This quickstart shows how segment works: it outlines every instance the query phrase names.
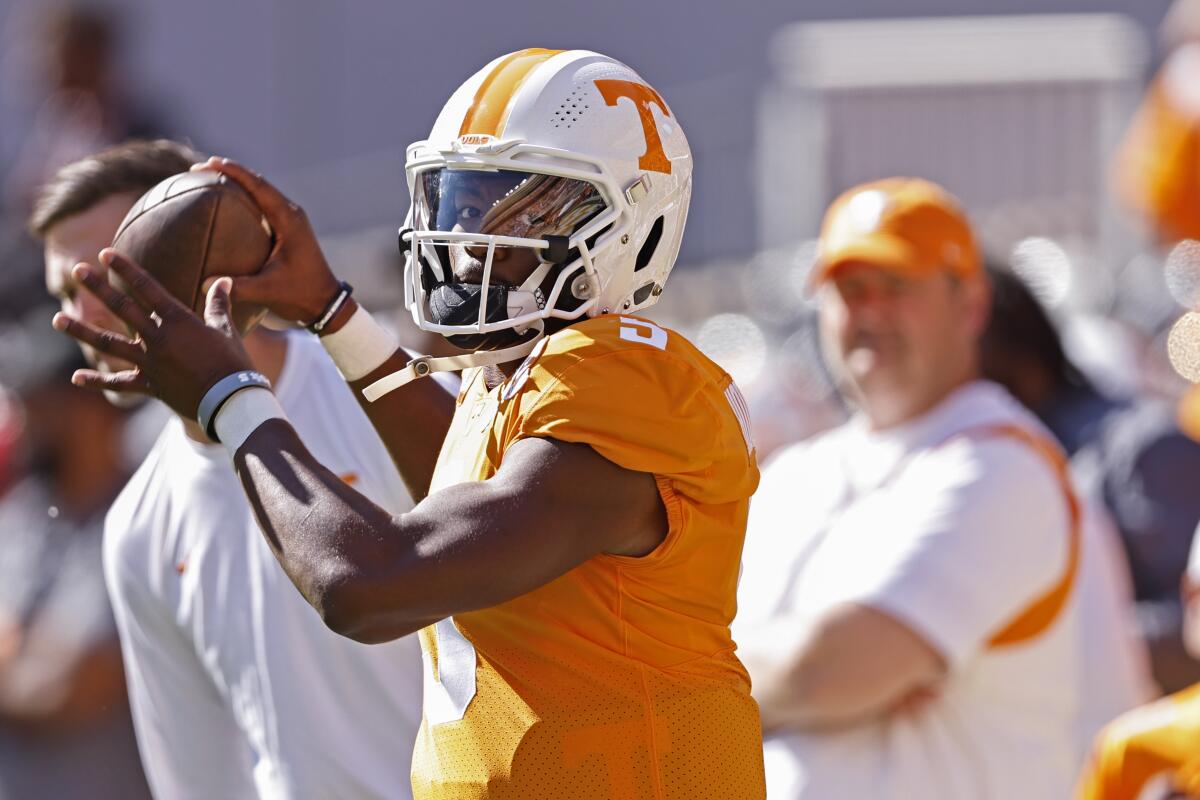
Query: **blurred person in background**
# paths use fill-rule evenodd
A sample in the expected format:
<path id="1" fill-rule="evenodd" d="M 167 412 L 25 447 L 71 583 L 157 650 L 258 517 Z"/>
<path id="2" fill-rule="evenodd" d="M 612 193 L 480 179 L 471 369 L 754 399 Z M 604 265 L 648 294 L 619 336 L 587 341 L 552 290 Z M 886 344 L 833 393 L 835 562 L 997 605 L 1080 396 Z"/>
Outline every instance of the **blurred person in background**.
<path id="1" fill-rule="evenodd" d="M 1200 240 L 1200 0 L 1176 0 L 1163 24 L 1163 39 L 1170 51 L 1152 82 L 1116 156 L 1114 172 L 1116 194 L 1128 210 L 1143 223 L 1160 246 L 1169 247 L 1183 240 Z M 1188 436 L 1200 442 L 1200 387 L 1193 387 L 1181 400 L 1178 411 L 1179 425 Z M 1195 287 L 1200 280 L 1200 264 L 1188 263 L 1181 281 Z"/>
<path id="2" fill-rule="evenodd" d="M 9 388 L 0 383 L 0 497 L 2 497 L 15 480 L 21 476 L 23 468 L 20 463 L 19 450 L 23 424 L 23 415 L 18 400 Z"/>
<path id="3" fill-rule="evenodd" d="M 19 210 L 31 207 L 37 190 L 59 167 L 127 139 L 153 137 L 164 133 L 164 125 L 136 99 L 120 71 L 121 29 L 111 11 L 89 6 L 64 5 L 50 8 L 40 16 L 35 34 L 42 38 L 40 74 L 31 78 L 44 94 L 26 139 L 7 175 L 5 193 L 10 204 Z"/>
<path id="4" fill-rule="evenodd" d="M 1152 82 L 1115 159 L 1114 174 L 1117 195 L 1163 249 L 1182 241 L 1200 239 L 1200 1 L 1177 0 L 1163 24 L 1163 38 L 1170 51 Z M 1165 691 L 1174 691 L 1200 677 L 1197 663 L 1183 654 L 1178 635 L 1180 617 L 1161 614 L 1150 619 L 1171 636 L 1164 636 L 1165 652 L 1155 652 L 1155 672 Z M 1187 529 L 1189 536 L 1197 523 L 1194 513 L 1190 519 L 1175 519 L 1172 526 L 1177 535 L 1166 537 L 1160 542 L 1145 542 L 1167 550 L 1173 570 L 1156 573 L 1154 589 L 1166 599 L 1158 608 L 1159 612 L 1177 607 L 1172 599 L 1188 537 L 1178 531 Z M 1177 411 L 1178 427 L 1194 440 L 1200 440 L 1200 387 L 1194 387 L 1181 398 Z M 1188 274 L 1176 276 L 1182 283 L 1195 285 L 1200 276 L 1200 264 L 1190 263 L 1183 265 Z M 1193 483 L 1175 498 L 1178 505 L 1193 508 L 1198 498 Z M 1178 484 L 1183 475 L 1161 474 L 1161 480 Z M 1131 553 L 1136 586 L 1138 579 L 1137 554 Z M 1162 534 L 1162 514 L 1154 514 L 1154 521 Z M 1151 517 L 1135 506 L 1131 511 L 1144 517 Z"/>
<path id="5" fill-rule="evenodd" d="M 25 420 L 23 442 L 26 472 L 0 500 L 0 799 L 57 798 L 68 800 L 130 800 L 149 796 L 137 753 L 125 691 L 117 632 L 105 591 L 102 569 L 102 527 L 105 513 L 130 474 L 123 457 L 122 432 L 126 412 L 70 384 L 71 373 L 83 363 L 74 347 L 65 350 L 43 332 L 46 307 L 37 307 L 20 321 L 6 326 L 0 357 L 0 373 L 18 396 Z"/>
<path id="6" fill-rule="evenodd" d="M 29 298 L 42 295 L 41 247 L 24 226 L 38 190 L 61 166 L 130 138 L 161 135 L 165 126 L 139 99 L 120 67 L 124 49 L 123 27 L 113 11 L 93 5 L 49 4 L 35 10 L 23 33 L 36 43 L 30 48 L 34 57 L 23 83 L 34 92 L 32 118 L 11 163 L 0 164 L 0 264 L 0 320 L 22 316 Z"/>
<path id="7" fill-rule="evenodd" d="M 1154 78 L 1117 154 L 1114 166 L 1115 191 L 1123 205 L 1148 227 L 1150 234 L 1162 244 L 1169 245 L 1184 239 L 1200 239 L 1200 78 L 1200 0 L 1178 0 L 1164 23 L 1164 35 L 1171 50 Z"/>
<path id="8" fill-rule="evenodd" d="M 1117 718 L 1096 739 L 1091 759 L 1081 779 L 1076 796 L 1080 800 L 1165 800 L 1200 797 L 1200 683 Z M 1190 654 L 1200 661 L 1200 542 L 1199 538 L 1192 546 L 1189 564 L 1181 584 L 1185 613 L 1185 641 Z"/>
<path id="9" fill-rule="evenodd" d="M 1065 352 L 1058 330 L 1029 288 L 1013 272 L 999 267 L 989 270 L 993 286 L 993 312 L 982 346 L 984 375 L 1004 386 L 1049 428 L 1066 450 L 1083 493 L 1100 503 L 1116 529 L 1127 566 L 1116 571 L 1122 586 L 1132 582 L 1136 627 L 1149 650 L 1154 679 L 1164 692 L 1174 692 L 1200 679 L 1200 663 L 1190 657 L 1183 646 L 1182 609 L 1178 591 L 1195 529 L 1200 520 L 1200 497 L 1194 476 L 1200 473 L 1200 446 L 1181 433 L 1170 407 L 1147 398 L 1124 401 L 1107 397 L 1075 366 Z"/>
<path id="10" fill-rule="evenodd" d="M 332 633 L 289 582 L 261 536 L 224 449 L 208 440 L 195 422 L 172 418 L 110 511 L 105 524 L 104 569 L 119 629 L 142 759 L 155 795 L 162 798 L 408 798 L 410 756 L 420 718 L 421 664 L 415 636 L 371 648 Z M 71 270 L 79 261 L 95 262 L 136 200 L 151 187 L 189 168 L 197 156 L 186 146 L 162 140 L 126 143 L 65 166 L 41 190 L 29 227 L 45 241 L 46 285 L 65 310 L 108 330 L 124 330 L 110 311 L 74 281 Z M 243 339 L 257 369 L 269 377 L 295 422 L 343 479 L 397 514 L 412 505 L 389 456 L 348 388 L 313 336 L 258 327 Z M 128 365 L 82 346 L 89 363 L 108 373 Z"/>
<path id="11" fill-rule="evenodd" d="M 989 312 L 989 288 L 972 231 L 957 201 L 938 186 L 914 178 L 895 178 L 859 186 L 836 199 L 824 219 L 814 277 L 823 347 L 838 388 L 859 412 L 844 426 L 783 451 L 766 469 L 751 512 L 735 636 L 763 713 L 768 794 L 774 798 L 1016 798 L 1056 800 L 1068 794 L 1085 746 L 1076 723 L 1084 700 L 1079 680 L 1082 622 L 1079 602 L 1080 512 L 1064 458 L 1048 432 L 999 385 L 981 380 L 978 346 Z"/>

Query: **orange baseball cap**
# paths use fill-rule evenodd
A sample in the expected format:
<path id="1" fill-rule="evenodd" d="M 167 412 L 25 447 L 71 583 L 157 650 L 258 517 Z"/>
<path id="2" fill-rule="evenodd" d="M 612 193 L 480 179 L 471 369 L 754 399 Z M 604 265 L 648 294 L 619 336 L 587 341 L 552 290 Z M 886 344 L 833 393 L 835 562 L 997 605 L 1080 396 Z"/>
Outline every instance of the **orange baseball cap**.
<path id="1" fill-rule="evenodd" d="M 924 276 L 944 268 L 963 278 L 982 272 L 982 260 L 969 223 L 958 200 L 937 184 L 918 178 L 896 177 L 860 185 L 846 192 L 834 201 L 825 215 L 818 245 L 818 255 L 810 280 L 813 285 L 821 284 L 840 267 L 850 262 L 864 262 L 913 276 Z"/>
<path id="2" fill-rule="evenodd" d="M 1183 432 L 1194 440 L 1200 442 L 1200 384 L 1192 386 L 1184 395 L 1178 406 L 1178 422 Z"/>

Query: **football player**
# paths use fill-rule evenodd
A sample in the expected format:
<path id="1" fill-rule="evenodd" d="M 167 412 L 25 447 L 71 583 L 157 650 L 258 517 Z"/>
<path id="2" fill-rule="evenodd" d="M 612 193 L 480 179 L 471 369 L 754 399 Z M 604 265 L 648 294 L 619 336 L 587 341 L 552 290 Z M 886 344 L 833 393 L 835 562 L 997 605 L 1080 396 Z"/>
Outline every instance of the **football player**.
<path id="1" fill-rule="evenodd" d="M 417 798 L 748 798 L 764 796 L 759 715 L 729 632 L 748 505 L 759 476 L 744 403 L 731 378 L 680 335 L 632 314 L 658 300 L 678 252 L 691 190 L 691 155 L 682 127 L 663 98 L 629 67 L 595 52 L 530 49 L 499 57 L 465 82 L 446 103 L 428 139 L 408 148 L 407 175 L 413 204 L 399 239 L 406 256 L 406 300 L 419 327 L 445 335 L 469 353 L 440 359 L 408 358 L 335 279 L 302 212 L 259 176 L 219 158 L 200 167 L 222 171 L 251 191 L 277 233 L 277 250 L 258 276 L 214 282 L 204 324 L 126 258 L 109 249 L 100 257 L 129 288 L 122 292 L 84 264 L 74 274 L 135 332 L 136 337 L 106 337 L 81 321 L 58 314 L 55 327 L 136 367 L 118 374 L 76 373 L 81 386 L 155 394 L 225 444 L 279 563 L 332 629 L 361 641 L 378 643 L 420 629 L 426 668 L 424 715 L 412 766 Z M 313 327 L 355 390 L 419 504 L 410 513 L 392 516 L 346 485 L 310 453 L 232 333 L 228 316 L 231 295 Z M 442 389 L 422 374 L 463 368 L 463 385 L 452 420 L 441 413 Z"/>

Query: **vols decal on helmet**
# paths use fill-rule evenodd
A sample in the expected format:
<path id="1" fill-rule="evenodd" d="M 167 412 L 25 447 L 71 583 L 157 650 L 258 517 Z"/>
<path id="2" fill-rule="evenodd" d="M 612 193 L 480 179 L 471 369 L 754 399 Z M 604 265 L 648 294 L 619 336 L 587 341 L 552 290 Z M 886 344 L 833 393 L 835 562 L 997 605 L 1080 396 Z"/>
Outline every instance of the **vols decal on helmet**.
<path id="1" fill-rule="evenodd" d="M 638 160 L 639 168 L 667 174 L 672 173 L 672 165 L 665 153 L 659 133 L 650 106 L 651 102 L 657 105 L 665 116 L 671 115 L 660 95 L 648 85 L 631 81 L 606 79 L 593 81 L 608 106 L 616 106 L 620 98 L 628 98 L 634 103 L 638 111 L 646 143 L 646 152 Z"/>

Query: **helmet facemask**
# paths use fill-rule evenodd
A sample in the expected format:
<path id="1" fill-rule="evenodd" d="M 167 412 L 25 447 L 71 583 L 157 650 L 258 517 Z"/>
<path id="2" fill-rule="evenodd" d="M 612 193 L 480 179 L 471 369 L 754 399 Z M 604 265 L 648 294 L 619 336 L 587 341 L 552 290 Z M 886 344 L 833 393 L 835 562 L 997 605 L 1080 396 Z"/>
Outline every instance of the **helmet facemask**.
<path id="1" fill-rule="evenodd" d="M 597 299 L 599 288 L 587 241 L 609 224 L 608 205 L 598 188 L 588 181 L 556 175 L 504 169 L 485 169 L 442 166 L 415 173 L 413 184 L 412 228 L 401 232 L 401 248 L 407 252 L 407 301 L 420 328 L 444 334 L 453 345 L 468 350 L 498 350 L 539 335 L 547 318 L 574 319 L 584 315 Z"/>

